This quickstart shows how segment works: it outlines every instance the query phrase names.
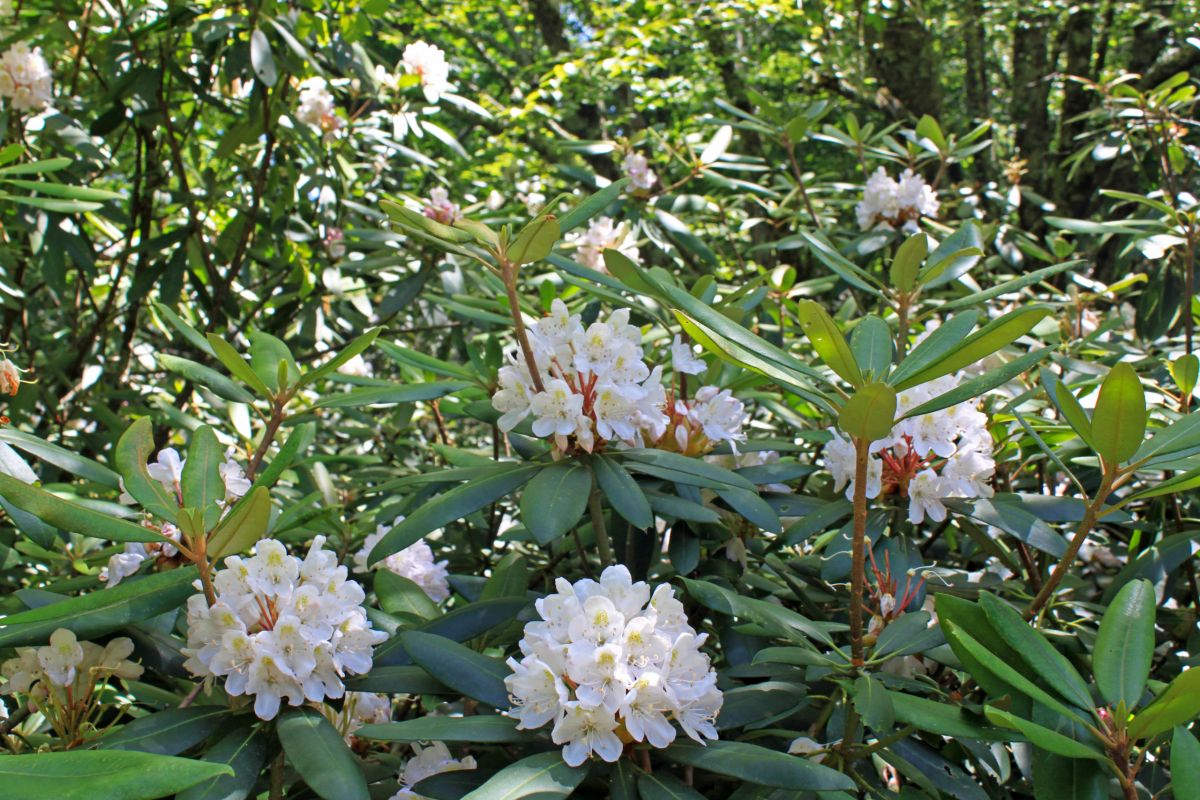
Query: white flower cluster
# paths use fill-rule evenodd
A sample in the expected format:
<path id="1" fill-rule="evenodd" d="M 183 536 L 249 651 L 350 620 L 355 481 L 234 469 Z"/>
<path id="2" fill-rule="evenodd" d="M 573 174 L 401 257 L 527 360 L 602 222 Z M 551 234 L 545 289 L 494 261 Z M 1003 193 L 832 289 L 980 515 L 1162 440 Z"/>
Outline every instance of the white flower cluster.
<path id="1" fill-rule="evenodd" d="M 987 482 L 994 474 L 993 441 L 987 426 L 987 415 L 978 410 L 974 402 L 968 401 L 940 411 L 903 420 L 894 426 L 889 437 L 871 444 L 866 494 L 870 498 L 892 493 L 909 500 L 908 519 L 915 525 L 925 520 L 944 521 L 948 512 L 941 499 L 951 497 L 968 498 L 992 496 L 993 491 Z M 832 428 L 833 438 L 825 447 L 824 463 L 833 476 L 836 490 L 849 483 L 845 496 L 853 497 L 855 468 L 855 447 Z M 898 397 L 898 415 L 953 390 L 963 378 L 962 374 L 945 376 L 901 392 Z"/>
<path id="2" fill-rule="evenodd" d="M 443 187 L 434 187 L 429 194 L 429 199 L 422 209 L 424 216 L 446 225 L 451 225 L 462 217 L 460 206 L 450 201 L 448 190 Z"/>
<path id="3" fill-rule="evenodd" d="M 922 216 L 933 217 L 938 214 L 939 204 L 935 193 L 919 174 L 915 174 L 911 169 L 905 169 L 898 181 L 892 179 L 883 167 L 879 167 L 866 183 L 863 200 L 856 206 L 857 221 L 862 230 L 878 228 L 893 230 L 899 227 L 910 234 L 919 231 L 918 221 Z"/>
<path id="4" fill-rule="evenodd" d="M 270 539 L 259 540 L 253 558 L 226 557 L 225 567 L 212 578 L 217 600 L 210 608 L 202 594 L 193 595 L 188 602 L 188 637 L 185 666 L 195 675 L 225 677 L 225 690 L 231 695 L 255 695 L 255 713 L 265 721 L 276 717 L 283 697 L 293 706 L 344 695 L 343 675 L 367 673 L 372 665 L 372 648 L 387 636 L 371 628 L 362 604 L 365 594 L 358 583 L 347 579 L 347 568 L 338 565 L 335 553 L 321 549 L 325 538 L 318 535 L 303 560 L 288 554 L 282 542 Z"/>
<path id="5" fill-rule="evenodd" d="M 657 176 L 649 167 L 646 157 L 636 152 L 630 152 L 623 161 L 623 168 L 627 177 L 629 177 L 631 186 L 638 190 L 647 191 L 651 189 L 657 181 Z"/>
<path id="6" fill-rule="evenodd" d="M 556 584 L 558 592 L 535 603 L 542 621 L 527 623 L 521 643 L 522 660 L 507 660 L 514 673 L 504 680 L 513 706 L 507 713 L 520 721 L 518 729 L 534 729 L 553 721 L 552 741 L 563 746 L 564 761 L 578 767 L 593 753 L 612 763 L 621 756 L 624 741 L 645 741 L 655 748 L 666 748 L 677 736 L 672 720 L 697 742 L 718 738 L 714 723 L 724 701 L 708 657 L 700 649 L 707 635 L 696 635 L 670 585 L 661 583 L 652 593 L 646 582 L 633 582 L 627 568 L 618 565 L 606 568 L 597 582 L 586 578 L 573 584 L 560 577 Z"/>
<path id="7" fill-rule="evenodd" d="M 600 217 L 591 221 L 586 232 L 571 234 L 569 238 L 576 246 L 576 259 L 583 265 L 601 272 L 607 272 L 602 255 L 605 249 L 615 249 L 635 262 L 639 257 L 639 250 L 632 238 L 628 226 L 624 223 L 616 225 L 610 217 Z"/>
<path id="8" fill-rule="evenodd" d="M 335 133 L 341 126 L 342 122 L 335 112 L 336 106 L 334 96 L 329 92 L 327 82 L 322 77 L 311 77 L 299 83 L 299 104 L 295 113 L 296 118 L 302 123 L 318 129 L 327 134 Z"/>
<path id="9" fill-rule="evenodd" d="M 629 322 L 629 309 L 620 309 L 584 328 L 579 315 L 572 315 L 561 299 L 554 299 L 550 313 L 529 330 L 529 339 L 544 390 L 537 392 L 521 349 L 513 348 L 507 354 L 509 364 L 499 370 L 499 388 L 492 398 L 493 407 L 502 414 L 498 425 L 506 433 L 532 413 L 534 435 L 553 438 L 558 449 L 565 452 L 576 446 L 592 453 L 599 442 L 620 442 L 632 446 L 649 445 L 693 455 L 704 454 L 720 441 L 736 442 L 743 439 L 744 406 L 729 391 L 710 386 L 701 387 L 689 401 L 671 399 L 662 383 L 662 365 L 650 369 L 643 359 L 640 330 Z M 671 350 L 675 373 L 701 373 L 707 367 L 677 336 Z"/>
<path id="10" fill-rule="evenodd" d="M 445 743 L 434 741 L 423 747 L 418 744 L 412 744 L 414 755 L 407 762 L 399 774 L 400 790 L 389 800 L 423 800 L 423 796 L 416 793 L 412 788 L 421 781 L 434 775 L 442 773 L 476 769 L 476 763 L 474 757 L 468 756 L 461 759 L 454 759 Z"/>
<path id="11" fill-rule="evenodd" d="M 440 603 L 450 596 L 446 560 L 435 562 L 432 550 L 423 539 L 398 552 L 392 554 L 374 565 L 373 569 L 386 569 L 416 583 L 434 603 Z M 375 546 L 391 528 L 380 524 L 374 534 L 367 535 L 362 547 L 354 556 L 355 571 L 366 574 L 370 569 L 367 564 L 369 555 Z M 395 523 L 403 521 L 401 516 Z"/>
<path id="12" fill-rule="evenodd" d="M 562 299 L 554 299 L 550 314 L 535 323 L 528 335 L 544 390 L 536 392 L 528 366 L 519 349 L 509 351 L 509 364 L 499 370 L 499 389 L 492 398 L 493 406 L 502 413 L 498 426 L 507 433 L 528 415 L 534 415 L 533 432 L 540 437 L 553 436 L 559 450 L 567 451 L 573 441 L 590 453 L 598 440 L 620 440 L 630 443 L 657 440 L 666 430 L 667 418 L 663 411 L 667 396 L 661 382 L 662 366 L 651 371 L 643 360 L 640 330 L 629 323 L 629 309 L 620 309 L 584 328 L 578 315 L 571 315 Z"/>
<path id="13" fill-rule="evenodd" d="M 449 80 L 449 66 L 441 49 L 422 41 L 418 41 L 407 45 L 404 50 L 401 63 L 407 73 L 418 76 L 428 102 L 437 103 L 442 95 L 448 93 L 453 87 Z"/>
<path id="14" fill-rule="evenodd" d="M 47 646 L 19 648 L 16 657 L 5 661 L 0 668 L 0 674 L 7 680 L 0 688 L 0 694 L 22 693 L 43 697 L 54 693 L 77 703 L 89 696 L 93 687 L 113 676 L 125 679 L 135 679 L 141 676 L 143 667 L 128 660 L 134 649 L 132 641 L 124 637 L 112 639 L 104 647 L 90 642 L 79 642 L 73 631 L 60 627 L 52 633 Z"/>
<path id="15" fill-rule="evenodd" d="M 0 96 L 8 100 L 12 108 L 19 111 L 40 111 L 53 103 L 53 79 L 48 65 L 39 48 L 30 49 L 24 42 L 17 42 L 0 57 Z"/>
<path id="16" fill-rule="evenodd" d="M 536 216 L 544 206 L 547 200 L 545 184 L 539 176 L 534 177 L 516 182 L 515 186 L 517 199 L 525 205 L 527 213 L 531 216 Z"/>

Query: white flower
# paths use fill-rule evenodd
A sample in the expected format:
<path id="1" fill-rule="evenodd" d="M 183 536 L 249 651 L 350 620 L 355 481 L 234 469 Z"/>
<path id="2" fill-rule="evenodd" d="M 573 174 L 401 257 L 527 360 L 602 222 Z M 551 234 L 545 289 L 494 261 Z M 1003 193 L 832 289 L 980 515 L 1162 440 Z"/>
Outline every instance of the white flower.
<path id="1" fill-rule="evenodd" d="M 156 462 L 147 464 L 147 472 L 152 479 L 158 481 L 169 491 L 178 493 L 183 469 L 187 459 L 181 459 L 179 453 L 173 448 L 168 447 L 159 451 Z"/>
<path id="2" fill-rule="evenodd" d="M 695 356 L 693 348 L 690 342 L 686 343 L 682 341 L 681 335 L 676 334 L 671 345 L 672 361 L 672 369 L 677 373 L 694 374 L 701 374 L 707 369 L 707 365 L 702 359 Z"/>
<path id="3" fill-rule="evenodd" d="M 877 228 L 891 230 L 901 226 L 906 232 L 915 233 L 919 230 L 918 221 L 922 216 L 935 217 L 939 210 L 939 203 L 933 190 L 921 176 L 908 169 L 903 172 L 899 181 L 891 179 L 884 167 L 880 167 L 869 177 L 865 186 L 863 199 L 856 207 L 857 222 L 862 230 Z"/>
<path id="4" fill-rule="evenodd" d="M 136 574 L 148 554 L 145 545 L 141 543 L 127 543 L 123 552 L 111 556 L 106 567 L 101 571 L 100 580 L 106 583 L 107 588 L 115 587 L 126 577 Z"/>
<path id="5" fill-rule="evenodd" d="M 578 767 L 593 753 L 610 762 L 617 762 L 624 747 L 614 731 L 619 723 L 612 714 L 602 709 L 585 707 L 581 703 L 572 701 L 565 704 L 563 714 L 555 724 L 550 737 L 555 744 L 565 744 L 563 751 L 564 762 L 573 767 Z"/>
<path id="6" fill-rule="evenodd" d="M 805 736 L 793 740 L 788 750 L 788 754 L 806 756 L 815 763 L 820 763 L 825 760 L 828 754 L 825 747 L 811 738 Z"/>
<path id="7" fill-rule="evenodd" d="M 408 73 L 419 77 L 427 102 L 436 103 L 442 95 L 448 92 L 453 88 L 448 79 L 449 68 L 442 50 L 421 40 L 407 45 L 403 53 L 401 64 Z"/>
<path id="8" fill-rule="evenodd" d="M 570 387 L 565 381 L 556 378 L 545 383 L 545 390 L 532 396 L 530 405 L 535 418 L 533 425 L 533 434 L 543 437 L 551 435 L 566 436 L 574 434 L 578 426 L 578 419 L 582 414 L 584 396 L 572 392 Z"/>
<path id="9" fill-rule="evenodd" d="M 39 48 L 30 49 L 24 42 L 17 42 L 0 57 L 0 97 L 6 98 L 14 109 L 21 111 L 40 111 L 53 103 L 53 79 L 48 65 Z"/>
<path id="10" fill-rule="evenodd" d="M 540 620 L 526 624 L 520 648 L 524 658 L 507 660 L 512 672 L 505 680 L 512 707 L 505 713 L 519 720 L 519 729 L 534 729 L 553 722 L 552 740 L 564 746 L 564 761 L 576 767 L 594 753 L 609 762 L 618 759 L 624 746 L 616 732 L 621 725 L 634 741 L 644 741 L 657 748 L 668 746 L 678 734 L 673 722 L 698 741 L 717 738 L 714 722 L 723 700 L 708 658 L 700 649 L 706 637 L 694 634 L 669 584 L 659 585 L 652 594 L 646 582 L 634 582 L 625 566 L 609 566 L 598 581 L 583 579 L 573 584 L 561 577 L 556 583 L 557 592 L 536 602 Z"/>
<path id="11" fill-rule="evenodd" d="M 433 602 L 439 603 L 449 598 L 450 594 L 446 560 L 435 562 L 432 550 L 425 541 L 421 540 L 398 552 L 392 554 L 374 565 L 373 569 L 385 569 L 410 580 L 417 584 Z M 368 572 L 367 564 L 370 553 L 391 528 L 380 524 L 374 534 L 367 535 L 362 547 L 354 556 L 355 567 L 360 572 Z M 394 521 L 398 524 L 404 517 L 399 517 Z"/>
<path id="12" fill-rule="evenodd" d="M 188 602 L 188 636 L 185 665 L 194 675 L 224 677 L 226 693 L 255 695 L 255 713 L 264 720 L 275 717 L 283 700 L 294 706 L 344 695 L 343 675 L 367 673 L 372 664 L 372 648 L 387 636 L 372 629 L 362 606 L 365 594 L 355 581 L 347 580 L 347 569 L 337 564 L 336 554 L 322 549 L 325 537 L 317 536 L 303 561 L 287 553 L 282 543 L 268 538 L 257 543 L 255 556 L 245 559 L 231 555 L 213 579 L 217 602 L 210 608 L 202 594 L 193 595 Z"/>
<path id="13" fill-rule="evenodd" d="M 219 465 L 218 470 L 224 484 L 226 495 L 224 500 L 227 504 L 244 496 L 252 488 L 252 482 L 247 479 L 243 468 L 232 458 L 236 452 L 235 448 L 229 447 L 225 454 L 225 461 Z"/>
<path id="14" fill-rule="evenodd" d="M 73 631 L 60 627 L 51 634 L 48 645 L 37 649 L 37 659 L 40 666 L 53 684 L 63 687 L 73 683 L 76 675 L 76 668 L 83 662 L 84 652 Z"/>
<path id="15" fill-rule="evenodd" d="M 631 152 L 624 158 L 623 167 L 626 174 L 630 179 L 630 185 L 639 190 L 648 191 L 657 181 L 657 176 L 649 167 L 646 157 L 636 152 Z"/>
<path id="16" fill-rule="evenodd" d="M 413 743 L 414 755 L 408 761 L 398 777 L 402 788 L 389 800 L 423 800 L 411 789 L 419 782 L 434 775 L 453 771 L 472 770 L 476 768 L 475 758 L 468 756 L 457 760 L 452 757 L 448 747 L 442 742 L 434 741 L 424 747 Z"/>
<path id="17" fill-rule="evenodd" d="M 944 493 L 942 486 L 942 479 L 930 468 L 917 473 L 910 482 L 908 487 L 909 497 L 909 521 L 914 524 L 921 524 L 927 515 L 931 520 L 940 521 L 946 520 L 947 510 L 940 500 Z"/>
<path id="18" fill-rule="evenodd" d="M 332 133 L 342 126 L 342 122 L 335 113 L 336 107 L 335 99 L 329 91 L 327 82 L 322 77 L 310 77 L 299 84 L 299 104 L 295 113 L 296 118 L 302 123 L 321 130 L 326 133 Z"/>
<path id="19" fill-rule="evenodd" d="M 585 266 L 606 273 L 602 252 L 607 249 L 615 249 L 635 262 L 639 257 L 639 250 L 629 234 L 629 230 L 626 224 L 615 225 L 610 217 L 599 217 L 591 221 L 586 232 L 570 234 L 568 238 L 577 246 L 576 254 L 577 260 Z"/>

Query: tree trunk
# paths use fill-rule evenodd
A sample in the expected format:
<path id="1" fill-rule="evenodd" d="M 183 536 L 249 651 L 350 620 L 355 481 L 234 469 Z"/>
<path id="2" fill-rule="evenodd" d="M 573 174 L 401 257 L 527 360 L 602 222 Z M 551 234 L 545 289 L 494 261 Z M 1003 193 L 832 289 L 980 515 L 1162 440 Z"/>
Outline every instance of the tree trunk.
<path id="1" fill-rule="evenodd" d="M 1048 35 L 1049 17 L 1037 8 L 1022 4 L 1019 8 L 1013 39 L 1013 80 L 1010 111 L 1011 119 L 1021 121 L 1015 128 L 1015 143 L 1018 157 L 1026 161 L 1026 174 L 1025 185 L 1043 198 L 1054 185 L 1047 179 L 1051 132 L 1047 105 L 1049 92 Z M 1021 208 L 1021 220 L 1025 228 L 1034 231 L 1041 230 L 1043 212 L 1037 203 L 1029 202 L 1027 197 Z"/>
<path id="2" fill-rule="evenodd" d="M 1091 108 L 1095 94 L 1088 91 L 1082 83 L 1071 78 L 1095 78 L 1091 71 L 1093 56 L 1093 29 L 1096 17 L 1092 4 L 1079 4 L 1070 11 L 1064 33 L 1065 67 L 1066 77 L 1063 84 L 1063 96 L 1058 138 L 1058 164 L 1084 144 L 1077 138 L 1087 130 L 1087 120 L 1077 119 Z M 1092 199 L 1096 195 L 1094 161 L 1087 158 L 1072 180 L 1068 175 L 1068 169 L 1059 167 L 1056 177 L 1057 185 L 1054 193 L 1056 202 L 1069 212 L 1066 216 L 1081 217 L 1087 216 Z"/>
<path id="3" fill-rule="evenodd" d="M 927 114 L 937 118 L 941 111 L 941 89 L 938 79 L 938 58 L 933 46 L 935 39 L 916 16 L 913 7 L 903 3 L 887 21 L 883 33 L 873 44 L 870 55 L 874 74 L 888 94 L 895 98 L 912 116 L 917 117 Z"/>

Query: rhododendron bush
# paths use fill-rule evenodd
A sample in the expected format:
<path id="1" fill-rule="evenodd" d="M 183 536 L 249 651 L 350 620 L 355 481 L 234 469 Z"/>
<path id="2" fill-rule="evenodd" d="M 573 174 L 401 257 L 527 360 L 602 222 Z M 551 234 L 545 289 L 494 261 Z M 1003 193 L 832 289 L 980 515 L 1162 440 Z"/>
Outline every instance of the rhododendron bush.
<path id="1" fill-rule="evenodd" d="M 1200 440 L 1195 275 L 1199 237 L 1196 3 L 607 2 L 132 2 L 0 2 L 0 796 L 18 798 L 234 800 L 848 798 L 1200 799 L 1200 579 Z"/>

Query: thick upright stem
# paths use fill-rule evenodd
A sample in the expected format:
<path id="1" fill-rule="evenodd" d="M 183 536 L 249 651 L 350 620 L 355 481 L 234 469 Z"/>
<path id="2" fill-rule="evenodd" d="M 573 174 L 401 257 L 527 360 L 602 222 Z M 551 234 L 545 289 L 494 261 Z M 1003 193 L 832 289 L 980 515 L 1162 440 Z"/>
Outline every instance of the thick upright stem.
<path id="1" fill-rule="evenodd" d="M 505 262 L 502 266 L 502 275 L 514 324 L 515 333 L 530 373 L 534 388 L 538 392 L 545 391 L 540 375 L 528 337 L 526 328 L 521 313 L 516 284 L 516 268 Z"/>
<path id="2" fill-rule="evenodd" d="M 595 535 L 598 553 L 602 566 L 606 567 L 613 563 L 611 545 L 603 517 L 598 488 L 593 488 L 588 498 L 588 506 L 593 529 Z"/>
<path id="3" fill-rule="evenodd" d="M 1027 618 L 1033 618 L 1042 610 L 1072 565 L 1088 535 L 1094 526 L 1117 477 L 1117 467 L 1105 465 L 1101 483 L 1095 495 L 1086 507 L 1085 512 L 1065 552 L 1048 579 L 1034 599 L 1026 613 Z"/>
<path id="4" fill-rule="evenodd" d="M 897 305 L 898 323 L 898 328 L 896 336 L 896 345 L 898 354 L 902 359 L 907 353 L 909 328 L 910 326 L 909 315 L 912 299 L 908 293 L 904 293 L 899 296 Z"/>
<path id="5" fill-rule="evenodd" d="M 850 614 L 850 625 L 852 652 L 852 666 L 861 666 L 864 660 L 863 627 L 863 596 L 865 585 L 867 505 L 866 489 L 869 460 L 869 441 L 857 437 L 854 441 L 856 453 L 855 483 L 853 497 L 853 527 Z"/>
<path id="6" fill-rule="evenodd" d="M 282 423 L 286 417 L 284 410 L 290 396 L 278 396 L 273 404 L 271 417 L 268 422 L 261 441 L 247 466 L 245 473 L 247 479 L 253 480 L 262 462 Z"/>

